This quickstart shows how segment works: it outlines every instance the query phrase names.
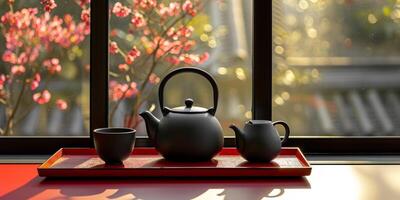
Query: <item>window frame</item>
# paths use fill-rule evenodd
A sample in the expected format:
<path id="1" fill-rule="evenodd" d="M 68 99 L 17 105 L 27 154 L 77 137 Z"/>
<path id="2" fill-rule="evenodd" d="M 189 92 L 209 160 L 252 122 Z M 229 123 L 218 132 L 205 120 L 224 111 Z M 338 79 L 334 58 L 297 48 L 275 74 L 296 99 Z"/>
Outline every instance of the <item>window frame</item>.
<path id="1" fill-rule="evenodd" d="M 109 10 L 109 1 L 91 1 L 91 12 L 90 58 L 90 136 L 46 136 L 22 137 L 8 136 L 0 137 L 0 154 L 50 154 L 62 147 L 93 147 L 92 131 L 96 128 L 108 126 L 108 67 L 100 67 L 109 64 L 108 43 L 109 15 L 107 14 Z M 258 0 L 253 0 L 253 48 L 252 67 L 253 71 L 252 88 L 252 107 L 253 119 L 271 120 L 272 114 L 272 1 Z M 286 146 L 293 146 L 300 147 L 303 152 L 307 154 L 400 154 L 400 137 L 396 136 L 371 136 L 367 137 L 335 136 L 297 136 L 289 139 Z M 146 136 L 138 136 L 136 146 L 144 147 L 153 146 Z M 235 147 L 235 137 L 225 137 L 225 147 Z"/>

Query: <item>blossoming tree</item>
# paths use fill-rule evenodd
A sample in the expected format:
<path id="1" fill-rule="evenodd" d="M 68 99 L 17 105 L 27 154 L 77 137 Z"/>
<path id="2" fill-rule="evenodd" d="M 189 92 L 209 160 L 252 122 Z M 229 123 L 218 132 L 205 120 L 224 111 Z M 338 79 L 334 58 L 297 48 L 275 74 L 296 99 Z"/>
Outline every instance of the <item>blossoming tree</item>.
<path id="1" fill-rule="evenodd" d="M 20 0 L 0 0 L 0 27 L 1 35 L 0 42 L 4 44 L 4 48 L 0 46 L 2 61 L 0 68 L 0 102 L 6 109 L 6 123 L 0 130 L 1 135 L 13 135 L 15 127 L 31 111 L 34 105 L 41 105 L 54 106 L 61 110 L 65 110 L 69 108 L 70 99 L 62 98 L 48 86 L 54 80 L 58 80 L 65 69 L 64 61 L 68 59 L 67 53 L 76 47 L 82 46 L 90 34 L 90 0 L 70 0 L 80 7 L 80 14 L 72 14 L 58 6 L 63 1 L 55 0 L 41 0 L 37 2 L 24 2 Z M 201 12 L 206 1 L 194 0 L 125 0 L 120 2 L 114 1 L 110 4 L 110 10 L 111 28 L 116 24 L 120 25 L 110 30 L 109 50 L 111 58 L 109 90 L 110 98 L 110 125 L 117 109 L 123 101 L 130 101 L 130 112 L 125 118 L 124 126 L 135 127 L 139 121 L 138 114 L 139 109 L 149 97 L 162 76 L 172 68 L 183 66 L 196 66 L 205 62 L 209 56 L 195 36 L 194 20 Z"/>
<path id="2" fill-rule="evenodd" d="M 110 124 L 113 124 L 112 120 L 116 112 L 122 101 L 127 100 L 131 102 L 128 114 L 125 117 L 124 126 L 129 127 L 135 127 L 140 121 L 138 114 L 140 108 L 149 96 L 162 76 L 172 68 L 183 66 L 196 66 L 203 63 L 208 59 L 209 55 L 202 47 L 201 43 L 196 38 L 194 33 L 195 29 L 192 25 L 194 20 L 202 10 L 206 1 L 192 0 L 159 1 L 155 0 L 131 0 L 123 2 L 115 2 L 112 6 L 111 26 L 115 23 L 124 25 L 111 30 L 110 34 L 109 51 L 115 64 L 110 66 L 110 76 L 109 91 L 111 104 L 110 109 Z"/>
<path id="3" fill-rule="evenodd" d="M 1 45 L 2 55 L 2 61 L 0 69 L 0 104 L 6 108 L 6 121 L 5 126 L 0 129 L 0 135 L 9 135 L 13 134 L 13 129 L 30 111 L 31 107 L 24 106 L 21 110 L 21 104 L 26 104 L 32 102 L 39 105 L 50 104 L 54 105 L 61 110 L 66 110 L 68 107 L 67 100 L 60 98 L 54 99 L 52 93 L 48 87 L 51 79 L 57 77 L 63 69 L 60 61 L 66 58 L 62 56 L 69 48 L 80 45 L 90 33 L 90 13 L 89 6 L 90 0 L 75 0 L 81 9 L 81 16 L 73 16 L 67 13 L 62 16 L 51 13 L 57 6 L 56 0 L 40 0 L 41 7 L 30 7 L 19 9 L 14 4 L 21 3 L 16 0 L 7 0 L 5 1 L 0 1 L 1 6 L 7 5 L 8 9 L 0 16 L 0 28 L 1 34 L 4 40 Z M 62 52 L 57 57 L 53 51 L 58 51 Z"/>

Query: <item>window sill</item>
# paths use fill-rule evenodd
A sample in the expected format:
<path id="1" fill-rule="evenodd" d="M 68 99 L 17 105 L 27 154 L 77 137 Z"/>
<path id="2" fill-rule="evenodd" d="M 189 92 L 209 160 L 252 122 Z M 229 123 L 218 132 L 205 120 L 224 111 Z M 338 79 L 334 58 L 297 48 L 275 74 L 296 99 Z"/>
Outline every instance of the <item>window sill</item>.
<path id="1" fill-rule="evenodd" d="M 400 155 L 308 155 L 307 158 L 312 165 L 400 165 Z"/>

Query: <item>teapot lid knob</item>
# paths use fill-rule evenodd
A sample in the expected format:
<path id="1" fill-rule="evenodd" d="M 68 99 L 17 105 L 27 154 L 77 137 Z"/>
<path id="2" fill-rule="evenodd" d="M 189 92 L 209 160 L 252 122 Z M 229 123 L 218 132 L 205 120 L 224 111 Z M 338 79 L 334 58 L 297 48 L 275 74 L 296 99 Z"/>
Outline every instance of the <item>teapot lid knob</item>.
<path id="1" fill-rule="evenodd" d="M 194 100 L 193 102 L 193 99 L 189 98 L 185 100 L 186 109 L 187 108 L 191 108 L 193 104 Z"/>

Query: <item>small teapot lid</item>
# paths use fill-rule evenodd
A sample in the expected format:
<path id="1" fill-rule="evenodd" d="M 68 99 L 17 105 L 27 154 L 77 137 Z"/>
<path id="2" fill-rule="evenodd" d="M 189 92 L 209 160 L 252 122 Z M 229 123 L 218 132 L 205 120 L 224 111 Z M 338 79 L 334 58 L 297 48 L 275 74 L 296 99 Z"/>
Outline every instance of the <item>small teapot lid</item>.
<path id="1" fill-rule="evenodd" d="M 176 107 L 171 109 L 170 108 L 170 112 L 179 113 L 205 113 L 209 110 L 208 109 L 201 107 L 193 106 L 194 102 L 193 99 L 189 98 L 185 100 L 185 106 Z"/>

